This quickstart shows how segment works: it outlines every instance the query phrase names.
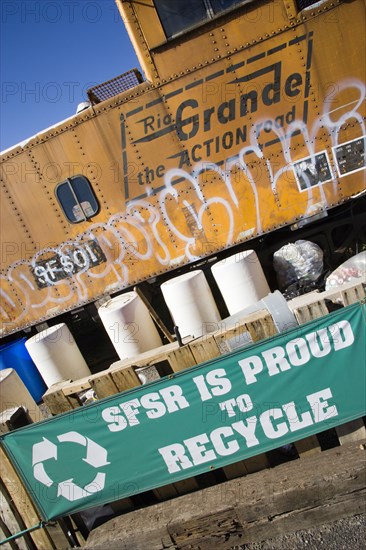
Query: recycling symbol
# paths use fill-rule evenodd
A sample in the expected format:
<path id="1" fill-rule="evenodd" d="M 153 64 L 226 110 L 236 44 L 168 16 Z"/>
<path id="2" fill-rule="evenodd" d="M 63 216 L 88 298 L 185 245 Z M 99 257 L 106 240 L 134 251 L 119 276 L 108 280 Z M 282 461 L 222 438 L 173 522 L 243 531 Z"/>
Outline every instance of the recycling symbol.
<path id="1" fill-rule="evenodd" d="M 59 443 L 70 442 L 84 446 L 86 450 L 86 457 L 81 459 L 93 468 L 98 469 L 110 464 L 107 460 L 107 450 L 89 438 L 82 435 L 74 430 L 57 436 Z M 46 486 L 51 487 L 55 483 L 48 475 L 44 466 L 44 462 L 51 459 L 57 460 L 58 452 L 58 446 L 44 437 L 42 441 L 33 445 L 32 452 L 32 460 L 33 474 L 35 479 Z M 91 482 L 82 487 L 74 483 L 73 478 L 62 481 L 58 483 L 57 492 L 57 496 L 61 496 L 70 501 L 75 501 L 90 496 L 104 488 L 106 473 L 98 471 Z"/>

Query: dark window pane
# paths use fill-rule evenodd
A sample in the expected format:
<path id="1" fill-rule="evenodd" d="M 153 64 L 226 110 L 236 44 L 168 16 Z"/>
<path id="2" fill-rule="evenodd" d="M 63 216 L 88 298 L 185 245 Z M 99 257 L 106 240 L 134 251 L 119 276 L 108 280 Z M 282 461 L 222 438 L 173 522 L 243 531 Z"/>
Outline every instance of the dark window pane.
<path id="1" fill-rule="evenodd" d="M 166 35 L 168 38 L 201 22 L 203 22 L 209 18 L 209 11 L 206 9 L 204 0 L 155 0 L 155 6 L 157 11 Z"/>
<path id="2" fill-rule="evenodd" d="M 211 3 L 214 13 L 220 13 L 220 12 L 225 10 L 243 3 L 243 0 L 211 0 Z"/>
<path id="3" fill-rule="evenodd" d="M 296 3 L 299 11 L 300 11 L 314 4 L 319 2 L 319 0 L 296 0 Z"/>
<path id="4" fill-rule="evenodd" d="M 91 217 L 97 213 L 98 209 L 98 203 L 88 180 L 82 176 L 76 176 L 63 183 L 59 184 L 56 189 L 56 195 L 67 218 L 73 224 Z"/>

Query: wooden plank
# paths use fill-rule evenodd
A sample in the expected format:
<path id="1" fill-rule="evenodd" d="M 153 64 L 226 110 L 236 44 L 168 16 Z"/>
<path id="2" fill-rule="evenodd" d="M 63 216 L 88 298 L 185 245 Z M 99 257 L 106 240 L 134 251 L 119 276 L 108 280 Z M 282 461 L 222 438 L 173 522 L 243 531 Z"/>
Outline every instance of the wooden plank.
<path id="1" fill-rule="evenodd" d="M 179 345 L 178 342 L 172 342 L 174 343 L 167 344 L 142 353 L 132 358 L 117 361 L 113 363 L 108 370 L 113 370 L 127 366 L 141 367 L 154 365 L 167 359 L 170 352 L 179 349 Z M 183 339 L 184 346 L 192 340 L 191 336 Z"/>
<path id="2" fill-rule="evenodd" d="M 293 298 L 287 302 L 288 307 L 293 311 L 293 310 L 303 306 L 320 300 L 323 299 L 322 293 L 320 293 L 316 290 L 317 291 L 312 291 L 308 293 L 297 296 Z"/>
<path id="3" fill-rule="evenodd" d="M 189 347 L 196 362 L 198 364 L 211 360 L 221 355 L 220 349 L 213 335 L 206 335 L 201 338 L 194 341 L 189 344 Z"/>
<path id="4" fill-rule="evenodd" d="M 6 524 L 13 534 L 26 530 L 26 526 L 9 493 L 2 479 L 0 477 L 0 499 L 1 513 L 4 517 Z M 36 546 L 28 533 L 24 533 L 24 537 L 17 541 L 20 550 L 37 550 Z"/>
<path id="5" fill-rule="evenodd" d="M 159 501 L 167 500 L 175 497 L 179 494 L 177 490 L 172 483 L 169 485 L 164 486 L 154 489 L 154 491 L 153 491 L 156 497 Z"/>
<path id="6" fill-rule="evenodd" d="M 36 509 L 28 495 L 22 482 L 11 463 L 2 446 L 0 444 L 0 476 L 15 505 L 21 516 L 27 528 L 33 527 L 40 523 L 41 519 Z M 56 548 L 46 528 L 42 528 L 34 531 L 30 535 L 34 542 L 38 550 L 48 550 Z"/>
<path id="7" fill-rule="evenodd" d="M 244 526 L 239 522 L 234 510 L 231 508 L 227 508 L 208 515 L 203 515 L 198 518 L 192 518 L 185 521 L 176 522 L 173 520 L 167 528 L 170 536 L 179 550 L 199 549 L 200 550 L 226 550 L 230 547 L 240 545 L 244 532 Z"/>
<path id="8" fill-rule="evenodd" d="M 118 514 L 123 513 L 130 511 L 134 509 L 134 504 L 132 500 L 132 499 L 127 497 L 113 502 L 109 503 L 109 505 L 112 509 L 114 513 Z"/>
<path id="9" fill-rule="evenodd" d="M 75 381 L 69 381 L 69 384 L 62 387 L 63 394 L 67 396 L 79 393 L 85 391 L 86 391 L 91 388 L 90 382 L 89 381 L 90 375 L 88 376 L 83 378 Z"/>
<path id="10" fill-rule="evenodd" d="M 246 469 L 248 473 L 253 473 L 258 472 L 267 468 L 270 468 L 270 463 L 265 452 L 261 454 L 257 455 L 244 460 L 244 464 Z"/>
<path id="11" fill-rule="evenodd" d="M 67 386 L 72 381 L 68 380 L 57 383 L 51 386 L 43 396 L 43 400 L 49 409 L 52 415 L 56 415 L 74 409 L 76 404 L 74 399 L 64 394 L 63 388 Z"/>
<path id="12" fill-rule="evenodd" d="M 347 306 L 357 302 L 359 302 L 365 299 L 366 295 L 365 289 L 361 283 L 359 285 L 348 288 L 342 289 L 342 286 L 340 289 L 341 298 L 343 302 L 344 306 Z M 365 283 L 366 285 L 366 280 Z"/>
<path id="13" fill-rule="evenodd" d="M 315 301 L 298 307 L 293 310 L 295 317 L 299 324 L 303 324 L 305 323 L 324 316 L 329 313 L 324 300 L 318 299 Z"/>
<path id="14" fill-rule="evenodd" d="M 182 347 L 175 349 L 171 351 L 167 354 L 167 358 L 173 371 L 174 372 L 178 372 L 185 369 L 197 365 L 189 345 L 187 345 Z"/>
<path id="15" fill-rule="evenodd" d="M 131 365 L 127 367 L 124 367 L 120 369 L 115 369 L 110 371 L 110 375 L 113 381 L 116 386 L 118 392 L 125 391 L 134 387 L 141 385 L 141 382 L 134 369 Z"/>
<path id="16" fill-rule="evenodd" d="M 141 287 L 135 286 L 134 291 L 136 292 L 147 308 L 152 318 L 158 326 L 165 336 L 169 342 L 173 342 L 175 337 L 171 334 L 162 320 L 156 311 L 147 299 L 140 288 Z"/>
<path id="17" fill-rule="evenodd" d="M 261 310 L 259 311 L 247 316 L 244 321 L 247 331 L 248 331 L 253 342 L 257 342 L 266 338 L 268 338 L 276 335 L 278 332 L 272 317 L 267 310 Z"/>
<path id="18" fill-rule="evenodd" d="M 364 283 L 355 283 L 353 282 L 344 284 L 344 285 L 330 289 L 319 294 L 319 298 L 326 300 L 346 306 L 356 302 L 364 300 L 366 296 L 366 290 L 363 285 L 366 284 L 366 280 Z"/>
<path id="19" fill-rule="evenodd" d="M 199 489 L 199 485 L 197 481 L 194 477 L 183 480 L 182 480 L 173 484 L 179 494 L 181 495 L 189 493 Z"/>
<path id="20" fill-rule="evenodd" d="M 358 441 L 366 439 L 366 431 L 363 419 L 356 419 L 358 420 L 351 421 L 344 424 L 336 427 L 336 432 L 341 445 Z"/>
<path id="21" fill-rule="evenodd" d="M 179 547 L 187 541 L 186 547 L 208 549 L 242 547 L 246 544 L 263 541 L 279 534 L 292 532 L 363 512 L 365 503 L 365 451 L 354 444 L 318 453 L 301 461 L 295 460 L 240 479 L 235 479 L 174 500 L 122 515 L 92 531 L 88 540 L 88 546 L 97 548 L 135 548 L 141 550 L 158 550 Z M 242 527 L 240 540 L 231 537 L 233 524 Z M 232 516 L 220 516 L 223 511 L 232 511 Z"/>
<path id="22" fill-rule="evenodd" d="M 222 468 L 225 474 L 227 480 L 238 478 L 248 474 L 248 471 L 245 465 L 245 461 L 239 461 L 237 462 L 229 465 Z"/>
<path id="23" fill-rule="evenodd" d="M 19 529 L 14 522 L 14 519 L 9 509 L 6 504 L 2 504 L 1 508 L 0 521 L 0 536 L 1 540 L 0 544 L 5 546 L 5 549 L 11 548 L 13 550 L 20 550 L 20 548 L 27 549 L 23 541 L 18 539 L 15 541 L 10 538 L 19 531 Z M 8 543 L 4 543 L 5 539 L 10 539 Z"/>
<path id="24" fill-rule="evenodd" d="M 302 458 L 321 451 L 321 447 L 320 447 L 318 439 L 316 435 L 313 435 L 298 441 L 294 442 L 294 445 L 300 458 Z"/>
<path id="25" fill-rule="evenodd" d="M 98 399 L 100 399 L 119 393 L 119 391 L 109 371 L 103 371 L 90 377 L 89 376 L 89 380 L 91 387 L 94 391 Z"/>
<path id="26" fill-rule="evenodd" d="M 238 322 L 233 326 L 227 329 L 221 330 L 214 333 L 213 336 L 219 349 L 221 354 L 225 354 L 240 348 L 251 343 L 252 341 L 251 337 L 247 329 L 247 327 L 244 321 Z"/>
<path id="27" fill-rule="evenodd" d="M 178 482 L 154 489 L 153 491 L 158 500 L 165 500 L 189 493 L 199 489 L 199 485 L 195 478 L 193 477 Z"/>

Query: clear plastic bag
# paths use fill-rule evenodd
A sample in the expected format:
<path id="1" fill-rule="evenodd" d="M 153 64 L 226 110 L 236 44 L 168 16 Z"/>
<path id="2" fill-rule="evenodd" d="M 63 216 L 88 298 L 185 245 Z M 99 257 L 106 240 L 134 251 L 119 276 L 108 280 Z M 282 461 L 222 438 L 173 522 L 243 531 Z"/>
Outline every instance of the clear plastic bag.
<path id="1" fill-rule="evenodd" d="M 366 284 L 366 251 L 364 251 L 350 258 L 329 275 L 326 281 L 325 289 L 328 290 L 341 286 L 346 283 L 353 282 Z"/>
<path id="2" fill-rule="evenodd" d="M 300 240 L 285 245 L 275 252 L 273 258 L 273 264 L 276 272 L 279 288 L 282 292 L 295 283 L 310 283 L 316 281 L 321 275 L 323 271 L 323 251 L 318 245 L 312 242 L 304 240 Z"/>

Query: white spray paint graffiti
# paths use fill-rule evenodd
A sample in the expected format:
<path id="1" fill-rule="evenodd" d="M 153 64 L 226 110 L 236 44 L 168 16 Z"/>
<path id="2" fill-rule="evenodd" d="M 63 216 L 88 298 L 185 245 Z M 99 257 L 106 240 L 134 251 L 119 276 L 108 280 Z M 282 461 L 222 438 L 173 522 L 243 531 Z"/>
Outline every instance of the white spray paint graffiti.
<path id="1" fill-rule="evenodd" d="M 255 214 L 255 226 L 246 228 L 247 235 L 263 233 L 263 212 L 255 176 L 247 161 L 248 155 L 253 155 L 266 166 L 268 177 L 268 187 L 274 196 L 280 199 L 286 188 L 280 185 L 282 178 L 290 175 L 289 181 L 296 186 L 293 174 L 293 164 L 297 159 L 293 158 L 292 137 L 300 134 L 304 145 L 302 157 L 316 158 L 316 137 L 322 128 L 329 134 L 332 148 L 342 142 L 339 137 L 342 129 L 351 119 L 359 125 L 359 137 L 365 135 L 365 125 L 359 110 L 365 99 L 365 85 L 359 81 L 347 79 L 338 84 L 338 91 L 357 92 L 358 98 L 350 103 L 330 109 L 328 104 L 324 104 L 322 113 L 310 127 L 301 120 L 295 120 L 288 125 L 286 130 L 272 122 L 272 131 L 280 141 L 284 161 L 279 168 L 273 165 L 271 159 L 265 158 L 260 142 L 261 135 L 257 125 L 266 121 L 259 119 L 250 134 L 250 144 L 242 148 L 236 156 L 228 159 L 224 168 L 209 162 L 196 164 L 190 174 L 179 168 L 169 170 L 164 177 L 164 187 L 155 196 L 147 186 L 147 198 L 129 201 L 125 211 L 114 215 L 105 223 L 95 223 L 75 241 L 70 241 L 38 251 L 31 260 L 17 262 L 9 266 L 6 276 L 1 276 L 2 284 L 1 294 L 2 304 L 0 310 L 5 326 L 25 322 L 32 323 L 40 319 L 38 311 L 48 308 L 48 313 L 56 314 L 96 298 L 93 293 L 93 281 L 103 280 L 104 293 L 126 287 L 137 282 L 141 264 L 153 260 L 164 271 L 177 264 L 191 262 L 199 258 L 196 250 L 197 238 L 192 232 L 192 227 L 186 233 L 174 222 L 168 206 L 169 202 L 174 203 L 176 211 L 185 208 L 194 222 L 197 231 L 202 233 L 205 227 L 204 218 L 210 215 L 211 207 L 220 207 L 225 220 L 226 233 L 221 247 L 225 248 L 235 243 L 243 232 L 235 234 L 235 215 L 245 208 L 235 190 L 232 178 L 233 170 L 239 170 L 247 182 L 252 194 Z M 71 276 L 56 281 L 51 271 L 38 269 L 45 288 L 38 288 L 31 276 L 32 271 L 37 276 L 37 261 L 51 255 L 58 256 L 64 268 Z M 327 197 L 324 186 L 316 186 L 317 193 L 310 185 L 306 190 L 307 196 L 305 216 L 309 215 L 320 205 L 327 207 Z M 222 183 L 220 195 L 206 197 L 199 180 L 209 169 Z M 85 248 L 86 240 L 98 242 L 107 260 L 95 267 L 92 263 L 92 253 Z M 174 182 L 177 178 L 184 178 L 193 191 L 193 202 L 181 197 Z M 337 190 L 337 180 L 333 169 L 331 182 L 334 194 Z M 168 239 L 176 243 L 173 253 L 168 245 Z M 78 265 L 77 273 L 72 271 L 75 261 Z M 15 319 L 11 311 L 16 311 Z"/>

